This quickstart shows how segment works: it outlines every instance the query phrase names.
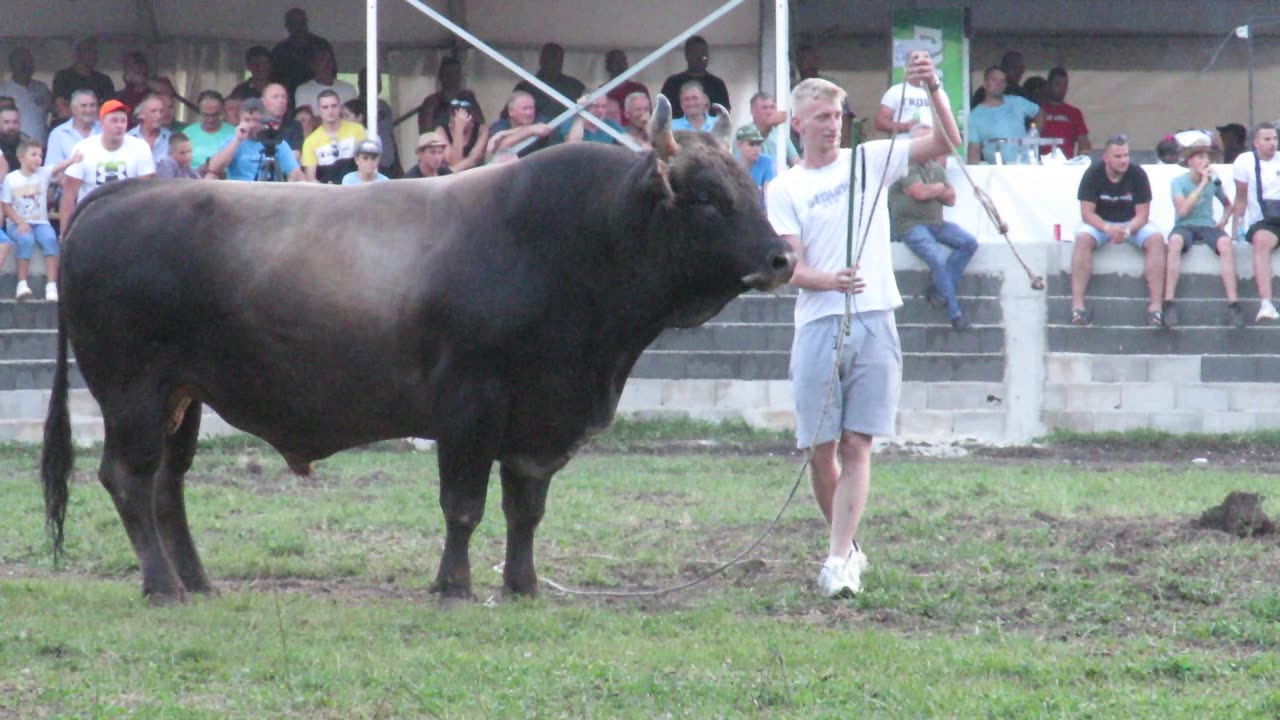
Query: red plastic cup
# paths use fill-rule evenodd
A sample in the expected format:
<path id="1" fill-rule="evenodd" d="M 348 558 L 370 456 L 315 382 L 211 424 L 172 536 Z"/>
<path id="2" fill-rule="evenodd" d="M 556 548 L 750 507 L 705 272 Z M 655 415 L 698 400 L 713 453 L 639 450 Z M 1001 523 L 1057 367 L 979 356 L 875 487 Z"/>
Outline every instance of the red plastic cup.
<path id="1" fill-rule="evenodd" d="M 1054 240 L 1059 242 L 1062 240 L 1061 233 L 1061 224 L 1054 224 Z"/>

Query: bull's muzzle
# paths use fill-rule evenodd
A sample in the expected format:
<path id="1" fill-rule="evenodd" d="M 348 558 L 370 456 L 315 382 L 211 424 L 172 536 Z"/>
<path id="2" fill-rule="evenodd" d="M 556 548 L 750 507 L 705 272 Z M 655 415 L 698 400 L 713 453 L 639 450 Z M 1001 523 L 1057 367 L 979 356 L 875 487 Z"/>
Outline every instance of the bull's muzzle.
<path id="1" fill-rule="evenodd" d="M 768 269 L 746 275 L 741 278 L 741 282 L 748 287 L 762 291 L 769 291 L 790 280 L 795 267 L 797 258 L 791 250 L 782 250 L 771 255 L 768 260 Z"/>

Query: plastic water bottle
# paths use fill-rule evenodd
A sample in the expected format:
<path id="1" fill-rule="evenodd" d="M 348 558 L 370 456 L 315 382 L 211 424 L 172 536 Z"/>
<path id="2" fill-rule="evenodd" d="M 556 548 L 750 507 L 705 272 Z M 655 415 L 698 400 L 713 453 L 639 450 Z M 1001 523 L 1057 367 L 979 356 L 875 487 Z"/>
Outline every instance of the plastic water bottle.
<path id="1" fill-rule="evenodd" d="M 1028 164 L 1039 164 L 1039 145 L 1040 133 L 1035 123 L 1031 123 L 1030 127 L 1027 133 L 1028 147 Z"/>

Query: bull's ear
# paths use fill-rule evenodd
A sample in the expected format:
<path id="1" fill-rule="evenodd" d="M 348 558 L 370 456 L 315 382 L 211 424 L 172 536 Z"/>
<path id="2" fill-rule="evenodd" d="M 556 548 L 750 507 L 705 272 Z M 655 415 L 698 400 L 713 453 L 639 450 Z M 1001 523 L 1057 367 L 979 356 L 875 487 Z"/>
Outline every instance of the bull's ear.
<path id="1" fill-rule="evenodd" d="M 674 200 L 675 195 L 669 179 L 669 166 L 666 161 L 658 157 L 651 155 L 639 183 L 640 193 L 656 205 L 666 205 Z"/>
<path id="2" fill-rule="evenodd" d="M 732 147 L 731 142 L 732 128 L 728 110 L 723 106 L 717 103 L 712 106 L 716 120 L 712 130 L 713 135 L 727 150 Z"/>
<path id="3" fill-rule="evenodd" d="M 672 113 L 670 103 L 664 95 L 659 94 L 647 128 L 648 134 L 655 153 L 662 160 L 667 160 L 677 152 L 678 148 L 671 130 Z"/>

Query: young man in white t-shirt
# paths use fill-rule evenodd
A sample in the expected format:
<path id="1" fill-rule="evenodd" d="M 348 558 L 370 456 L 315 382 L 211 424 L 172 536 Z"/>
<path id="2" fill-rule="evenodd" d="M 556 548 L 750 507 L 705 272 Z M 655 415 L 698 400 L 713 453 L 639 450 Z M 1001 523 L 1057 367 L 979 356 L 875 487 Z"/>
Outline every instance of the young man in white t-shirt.
<path id="1" fill-rule="evenodd" d="M 905 81 L 889 88 L 882 97 L 875 124 L 879 130 L 896 135 L 901 140 L 909 139 L 911 129 L 922 120 L 921 115 L 929 112 L 929 93 L 922 87 Z"/>
<path id="2" fill-rule="evenodd" d="M 127 134 L 130 107 L 116 100 L 110 100 L 102 104 L 99 113 L 103 133 L 85 139 L 77 144 L 74 152 L 81 155 L 81 160 L 69 166 L 65 171 L 60 209 L 62 228 L 69 227 L 76 207 L 92 190 L 103 184 L 136 177 L 149 177 L 155 175 L 155 166 L 151 148 L 145 140 Z"/>
<path id="3" fill-rule="evenodd" d="M 52 302 L 58 299 L 57 287 L 59 246 L 56 233 L 48 219 L 48 188 L 51 181 L 56 178 L 70 165 L 80 159 L 77 154 L 51 167 L 41 167 L 43 156 L 41 141 L 34 139 L 21 141 L 17 149 L 19 168 L 5 176 L 0 191 L 0 199 L 9 240 L 0 245 L 0 267 L 6 262 L 11 244 L 17 246 L 17 282 L 15 299 L 22 300 L 32 296 L 27 281 L 30 262 L 34 246 L 38 244 L 44 259 L 47 279 L 44 298 Z"/>
<path id="4" fill-rule="evenodd" d="M 767 211 L 774 230 L 795 250 L 798 260 L 791 284 L 800 289 L 795 311 L 796 328 L 791 364 L 798 448 L 812 448 L 812 484 L 817 501 L 830 527 L 828 556 L 818 577 L 819 589 L 829 597 L 847 597 L 859 592 L 866 559 L 854 540 L 869 488 L 872 439 L 878 435 L 893 435 L 901 374 L 901 356 L 893 310 L 902 304 L 893 273 L 887 204 L 888 186 L 906 174 L 909 161 L 921 162 L 945 153 L 961 139 L 928 53 L 914 53 L 906 77 L 927 89 L 936 121 L 931 135 L 905 141 L 874 141 L 859 145 L 856 160 L 853 152 L 839 149 L 844 91 L 828 81 L 814 78 L 803 81 L 792 92 L 792 124 L 805 143 L 801 163 L 780 175 L 768 188 Z M 833 340 L 843 334 L 837 388 L 830 379 L 837 362 Z M 853 239 L 847 238 L 851 179 L 856 227 Z M 844 323 L 846 302 L 852 302 L 851 317 Z"/>
<path id="5" fill-rule="evenodd" d="M 1232 164 L 1236 190 L 1233 206 L 1233 237 L 1237 236 L 1241 227 L 1247 228 L 1246 238 L 1253 248 L 1255 278 L 1261 302 L 1256 318 L 1259 321 L 1280 319 L 1280 314 L 1273 304 L 1271 255 L 1280 241 L 1280 221 L 1268 220 L 1264 217 L 1258 199 L 1258 184 L 1260 175 L 1263 200 L 1280 202 L 1280 159 L 1277 155 L 1278 140 L 1276 125 L 1265 121 L 1256 126 L 1253 133 L 1253 151 L 1240 154 Z"/>

